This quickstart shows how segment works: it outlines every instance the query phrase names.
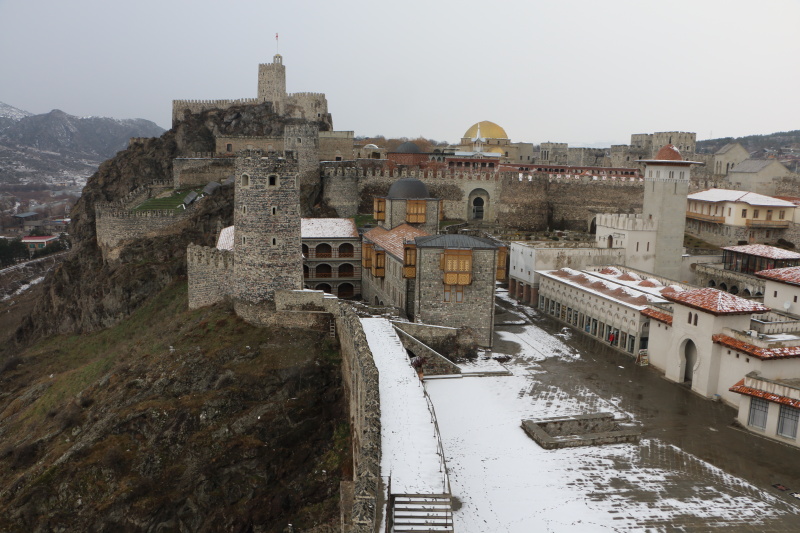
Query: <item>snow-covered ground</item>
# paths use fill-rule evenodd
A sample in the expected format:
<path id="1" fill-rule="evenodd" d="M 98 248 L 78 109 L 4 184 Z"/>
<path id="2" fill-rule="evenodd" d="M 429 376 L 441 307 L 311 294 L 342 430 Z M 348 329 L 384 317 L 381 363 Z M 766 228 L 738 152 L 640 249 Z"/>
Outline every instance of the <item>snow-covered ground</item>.
<path id="1" fill-rule="evenodd" d="M 747 527 L 748 531 L 776 530 L 800 530 L 798 508 L 667 443 L 650 437 L 639 443 L 552 450 L 542 450 L 519 426 L 523 419 L 606 411 L 621 417 L 632 415 L 619 409 L 620 398 L 602 397 L 573 380 L 565 390 L 539 365 L 548 358 L 577 362 L 582 354 L 562 342 L 572 334 L 567 329 L 554 336 L 531 324 L 497 332 L 500 346 L 518 345 L 518 351 L 506 366 L 514 375 L 431 380 L 425 382 L 435 407 L 449 469 L 452 493 L 463 505 L 453 514 L 457 533 L 557 531 L 583 532 L 608 531 L 660 531 L 681 528 L 693 531 Z"/>

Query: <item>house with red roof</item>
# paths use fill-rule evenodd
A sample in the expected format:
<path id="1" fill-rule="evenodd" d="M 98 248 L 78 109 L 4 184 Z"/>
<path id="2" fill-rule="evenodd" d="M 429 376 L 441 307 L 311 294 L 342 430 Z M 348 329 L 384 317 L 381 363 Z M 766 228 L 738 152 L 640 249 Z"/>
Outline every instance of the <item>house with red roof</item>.
<path id="1" fill-rule="evenodd" d="M 651 364 L 663 372 L 667 379 L 690 386 L 692 390 L 708 398 L 718 398 L 728 404 L 738 408 L 738 421 L 749 430 L 798 447 L 797 421 L 800 417 L 800 317 L 774 311 L 763 304 L 712 288 L 705 288 L 665 294 L 670 306 L 654 306 L 641 312 L 651 318 L 649 358 Z"/>

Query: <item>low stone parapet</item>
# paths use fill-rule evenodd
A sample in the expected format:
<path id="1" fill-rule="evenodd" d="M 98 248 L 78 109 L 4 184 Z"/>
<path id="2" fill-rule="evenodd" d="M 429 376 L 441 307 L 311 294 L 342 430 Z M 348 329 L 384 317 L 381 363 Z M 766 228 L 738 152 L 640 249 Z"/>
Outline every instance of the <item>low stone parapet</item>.
<path id="1" fill-rule="evenodd" d="M 638 443 L 641 435 L 641 428 L 623 425 L 628 421 L 615 419 L 613 413 L 595 413 L 595 414 L 555 417 L 536 420 L 523 420 L 521 426 L 526 433 L 544 449 L 557 449 L 570 447 L 625 443 Z"/>

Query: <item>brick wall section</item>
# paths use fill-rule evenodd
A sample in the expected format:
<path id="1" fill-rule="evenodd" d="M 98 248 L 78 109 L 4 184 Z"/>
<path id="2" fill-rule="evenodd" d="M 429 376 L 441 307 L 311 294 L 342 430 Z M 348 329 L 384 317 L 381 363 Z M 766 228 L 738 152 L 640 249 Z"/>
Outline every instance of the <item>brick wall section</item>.
<path id="1" fill-rule="evenodd" d="M 188 300 L 190 309 L 194 309 L 223 301 L 230 296 L 230 281 L 233 275 L 234 257 L 232 252 L 209 247 L 190 245 L 187 248 Z"/>
<path id="2" fill-rule="evenodd" d="M 202 186 L 214 181 L 222 183 L 234 174 L 234 158 L 178 158 L 173 160 L 173 184 L 174 188 L 180 188 L 194 186 Z"/>
<path id="3" fill-rule="evenodd" d="M 440 256 L 443 250 L 432 248 L 418 248 L 417 285 L 415 299 L 415 321 L 425 323 L 457 328 L 464 326 L 473 330 L 476 342 L 482 346 L 491 346 L 494 321 L 494 295 L 496 271 L 496 250 L 492 249 L 488 250 L 474 249 L 472 253 L 472 283 L 463 287 L 463 302 L 456 302 L 454 293 L 449 303 L 444 301 L 443 273 L 440 267 Z"/>
<path id="4" fill-rule="evenodd" d="M 236 232 L 234 247 L 236 257 L 233 281 L 233 295 L 238 300 L 256 302 L 272 299 L 275 290 L 298 289 L 302 287 L 302 268 L 300 211 L 297 178 L 297 160 L 281 158 L 276 154 L 255 150 L 241 152 L 236 159 L 235 177 L 236 181 L 234 217 Z M 246 174 L 249 185 L 244 185 L 243 178 Z M 269 185 L 271 176 L 275 178 L 274 185 Z"/>

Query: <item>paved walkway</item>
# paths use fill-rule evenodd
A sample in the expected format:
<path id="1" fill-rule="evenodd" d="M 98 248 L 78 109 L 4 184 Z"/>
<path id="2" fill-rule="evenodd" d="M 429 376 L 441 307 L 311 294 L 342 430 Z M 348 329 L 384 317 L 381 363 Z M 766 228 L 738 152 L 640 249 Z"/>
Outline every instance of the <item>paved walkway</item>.
<path id="1" fill-rule="evenodd" d="M 562 327 L 529 308 L 513 303 L 501 295 L 498 302 L 507 310 L 498 317 L 497 339 L 495 353 L 513 356 L 506 366 L 514 376 L 429 381 L 425 385 L 434 401 L 449 466 L 453 493 L 463 505 L 454 515 L 458 533 L 553 531 L 800 531 L 800 501 L 771 486 L 779 483 L 800 493 L 800 451 L 732 428 L 734 409 L 701 398 L 684 387 L 664 380 L 655 369 L 634 366 L 632 359 Z M 522 419 L 575 414 L 607 410 L 643 424 L 642 443 L 546 451 L 538 447 L 519 426 Z"/>

